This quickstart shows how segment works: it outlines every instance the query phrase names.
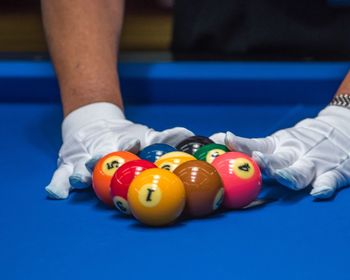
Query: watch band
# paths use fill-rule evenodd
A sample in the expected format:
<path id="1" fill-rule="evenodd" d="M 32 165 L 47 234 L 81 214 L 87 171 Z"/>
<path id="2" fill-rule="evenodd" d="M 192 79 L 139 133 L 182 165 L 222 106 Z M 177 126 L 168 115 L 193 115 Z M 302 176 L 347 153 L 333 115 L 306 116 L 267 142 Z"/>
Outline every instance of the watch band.
<path id="1" fill-rule="evenodd" d="M 331 102 L 330 105 L 344 107 L 350 109 L 350 94 L 341 94 L 336 96 L 335 96 Z"/>

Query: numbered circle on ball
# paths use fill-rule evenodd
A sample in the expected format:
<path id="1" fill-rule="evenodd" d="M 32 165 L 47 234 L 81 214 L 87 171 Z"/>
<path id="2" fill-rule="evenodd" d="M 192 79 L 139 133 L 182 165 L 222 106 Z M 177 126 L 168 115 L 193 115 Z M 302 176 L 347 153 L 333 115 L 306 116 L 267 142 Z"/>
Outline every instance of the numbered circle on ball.
<path id="1" fill-rule="evenodd" d="M 238 158 L 233 161 L 233 170 L 234 172 L 239 178 L 244 179 L 249 179 L 254 176 L 255 170 L 253 165 L 248 159 L 244 158 Z"/>
<path id="2" fill-rule="evenodd" d="M 139 190 L 138 197 L 140 202 L 143 206 L 151 208 L 151 207 L 155 207 L 160 203 L 162 195 L 161 189 L 156 185 L 154 184 L 148 184 L 150 185 L 145 185 Z"/>
<path id="3" fill-rule="evenodd" d="M 169 162 L 165 162 L 161 164 L 160 163 L 159 168 L 170 171 L 172 172 L 179 164 L 177 163 Z"/>
<path id="4" fill-rule="evenodd" d="M 125 159 L 119 156 L 110 156 L 104 161 L 102 165 L 102 172 L 109 176 L 113 176 L 115 172 L 119 167 L 125 163 Z"/>
<path id="5" fill-rule="evenodd" d="M 224 188 L 220 188 L 220 189 L 217 193 L 215 197 L 213 205 L 213 209 L 214 211 L 220 208 L 223 202 L 224 198 Z"/>
<path id="6" fill-rule="evenodd" d="M 127 200 L 119 196 L 117 196 L 113 198 L 113 200 L 114 204 L 117 209 L 124 214 L 129 215 L 131 214 Z"/>
<path id="7" fill-rule="evenodd" d="M 208 152 L 206 156 L 206 160 L 208 163 L 212 163 L 215 159 L 216 158 L 221 155 L 227 152 L 221 149 L 213 149 Z"/>

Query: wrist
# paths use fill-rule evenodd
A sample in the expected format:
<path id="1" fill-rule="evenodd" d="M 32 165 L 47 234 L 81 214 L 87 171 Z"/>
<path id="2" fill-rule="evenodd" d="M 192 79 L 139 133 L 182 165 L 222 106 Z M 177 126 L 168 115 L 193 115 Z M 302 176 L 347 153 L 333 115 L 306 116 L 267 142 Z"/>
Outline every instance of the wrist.
<path id="1" fill-rule="evenodd" d="M 114 95 L 109 97 L 103 96 L 105 97 L 99 97 L 99 96 L 88 98 L 90 97 L 85 95 L 85 96 L 76 99 L 69 102 L 63 102 L 63 112 L 64 118 L 68 117 L 69 115 L 83 107 L 98 103 L 105 103 L 112 104 L 119 108 L 121 109 L 119 110 L 124 110 L 122 100 L 120 100 Z"/>
<path id="2" fill-rule="evenodd" d="M 65 117 L 72 112 L 82 107 L 90 104 L 103 102 L 107 103 L 111 103 L 123 109 L 123 103 L 122 98 L 119 87 L 116 83 L 109 85 L 107 84 L 102 86 L 90 85 L 81 86 L 73 87 L 63 87 L 61 90 L 61 96 L 62 100 L 63 112 Z"/>
<path id="3" fill-rule="evenodd" d="M 93 104 L 91 103 L 105 102 L 114 104 L 122 108 L 123 105 L 117 69 L 112 70 L 112 68 L 109 64 L 108 66 L 100 66 L 94 70 L 92 66 L 85 69 L 86 67 L 77 71 L 73 74 L 70 69 L 65 69 L 65 75 L 59 75 L 59 83 L 62 102 L 64 115 L 65 116 L 74 111 L 86 105 Z"/>

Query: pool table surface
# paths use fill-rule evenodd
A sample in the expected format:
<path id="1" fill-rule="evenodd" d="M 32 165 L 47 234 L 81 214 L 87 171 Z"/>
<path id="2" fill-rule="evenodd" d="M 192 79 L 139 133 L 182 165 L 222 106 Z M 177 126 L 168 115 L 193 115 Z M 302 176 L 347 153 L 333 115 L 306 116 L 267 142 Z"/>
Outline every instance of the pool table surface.
<path id="1" fill-rule="evenodd" d="M 349 279 L 350 271 L 347 266 L 350 256 L 350 191 L 346 188 L 338 192 L 335 198 L 325 201 L 316 201 L 308 194 L 310 190 L 295 192 L 266 179 L 260 197 L 270 199 L 268 204 L 243 210 L 224 211 L 205 219 L 185 220 L 172 226 L 163 228 L 149 228 L 106 207 L 97 200 L 91 189 L 73 192 L 67 200 L 50 200 L 44 190 L 56 166 L 57 153 L 61 144 L 60 126 L 62 119 L 57 86 L 51 64 L 46 61 L 2 61 L 0 65 L 0 173 L 1 177 L 0 216 L 0 279 L 238 279 Z M 254 63 L 232 62 L 181 62 L 155 63 L 127 63 L 120 66 L 121 78 L 126 101 L 126 115 L 131 120 L 160 130 L 175 126 L 184 126 L 200 135 L 210 135 L 215 132 L 229 130 L 244 137 L 264 137 L 279 129 L 286 128 L 307 117 L 312 117 L 327 104 L 350 65 L 346 62 L 336 63 L 285 62 L 278 63 L 260 62 Z"/>

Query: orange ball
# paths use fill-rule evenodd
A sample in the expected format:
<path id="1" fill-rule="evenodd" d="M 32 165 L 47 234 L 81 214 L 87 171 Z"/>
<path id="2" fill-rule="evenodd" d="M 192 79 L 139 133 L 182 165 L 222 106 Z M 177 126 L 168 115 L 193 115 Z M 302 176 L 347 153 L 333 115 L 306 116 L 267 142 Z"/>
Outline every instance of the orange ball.
<path id="1" fill-rule="evenodd" d="M 92 176 L 93 188 L 95 193 L 99 199 L 107 205 L 113 207 L 113 201 L 110 194 L 110 186 L 111 180 L 116 170 L 125 163 L 130 161 L 139 159 L 139 157 L 129 152 L 125 151 L 119 151 L 108 154 L 100 159 L 97 163 L 94 169 Z"/>
<path id="2" fill-rule="evenodd" d="M 162 226 L 167 225 L 175 221 L 181 214 L 185 205 L 185 189 L 182 181 L 175 175 L 171 172 L 160 168 L 153 168 L 144 171 L 133 180 L 128 191 L 128 200 L 131 211 L 135 218 L 145 224 L 152 226 Z"/>

